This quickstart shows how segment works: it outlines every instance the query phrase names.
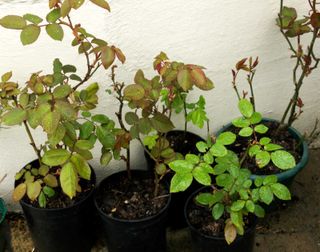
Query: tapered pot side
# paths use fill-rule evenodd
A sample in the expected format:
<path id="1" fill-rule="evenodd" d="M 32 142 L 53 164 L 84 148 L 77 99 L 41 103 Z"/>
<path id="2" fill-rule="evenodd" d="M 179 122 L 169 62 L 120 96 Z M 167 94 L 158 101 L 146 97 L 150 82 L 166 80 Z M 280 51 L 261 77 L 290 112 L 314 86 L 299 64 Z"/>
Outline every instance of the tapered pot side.
<path id="1" fill-rule="evenodd" d="M 131 220 L 120 219 L 109 215 L 102 211 L 97 202 L 97 198 L 104 186 L 112 181 L 112 180 L 121 178 L 126 172 L 118 172 L 102 180 L 95 193 L 94 202 L 100 218 L 100 226 L 102 233 L 101 235 L 105 241 L 109 252 L 145 251 L 158 252 L 162 252 L 166 251 L 166 226 L 169 204 L 170 206 L 171 196 L 169 195 L 166 205 L 155 215 L 141 219 Z M 151 172 L 146 171 L 132 170 L 132 177 L 144 177 Z"/>
<path id="2" fill-rule="evenodd" d="M 0 252 L 4 252 L 10 245 L 9 246 L 10 241 L 8 240 L 10 236 L 9 235 L 9 227 L 5 219 L 7 211 L 7 209 L 4 202 L 2 198 L 0 198 Z"/>
<path id="3" fill-rule="evenodd" d="M 184 205 L 187 199 L 193 191 L 197 190 L 200 186 L 197 182 L 193 181 L 192 185 L 185 191 L 177 194 L 172 194 L 171 203 L 169 209 L 168 226 L 174 229 L 178 229 L 185 228 L 187 224 L 184 217 L 183 218 Z M 196 143 L 200 141 L 205 141 L 204 139 L 197 135 L 193 133 L 188 131 L 178 130 L 168 131 L 167 137 L 182 136 L 181 139 L 185 139 L 183 143 L 173 143 L 171 146 L 175 152 L 180 152 L 183 156 L 189 153 L 194 154 L 198 154 L 196 147 Z M 149 170 L 154 170 L 155 163 L 146 152 L 144 154 L 146 159 Z M 172 177 L 169 173 L 164 179 L 170 184 L 170 182 Z"/>
<path id="4" fill-rule="evenodd" d="M 64 208 L 50 208 L 50 209 L 35 207 L 28 203 L 23 198 L 20 202 L 24 214 L 31 234 L 34 245 L 37 251 L 42 252 L 68 252 L 73 251 L 86 252 L 90 252 L 94 242 L 95 235 L 93 223 L 95 222 L 94 207 L 93 201 L 94 187 L 91 191 L 80 200 L 72 205 Z M 95 186 L 96 180 L 96 176 L 93 169 L 91 167 L 91 181 Z M 38 161 L 34 161 L 29 164 L 33 164 Z"/>
<path id="5" fill-rule="evenodd" d="M 307 165 L 309 158 L 309 152 L 307 143 L 299 132 L 299 131 L 292 127 L 289 127 L 288 130 L 291 135 L 300 143 L 301 143 L 301 152 L 302 150 L 301 159 L 297 162 L 296 166 L 291 169 L 284 171 L 280 173 L 274 174 L 278 177 L 278 181 L 287 186 L 290 187 L 296 175 Z M 220 129 L 216 134 L 217 136 L 223 132 L 227 131 L 232 126 L 231 122 Z M 267 118 L 263 118 L 262 122 L 277 122 L 279 121 L 273 119 Z M 252 174 L 250 179 L 254 180 L 258 177 L 264 177 L 267 175 L 260 175 Z"/>
<path id="6" fill-rule="evenodd" d="M 244 235 L 237 235 L 237 238 L 229 245 L 225 240 L 224 236 L 212 236 L 206 235 L 197 230 L 190 222 L 188 218 L 188 210 L 190 205 L 196 196 L 198 194 L 206 188 L 202 187 L 194 192 L 187 200 L 185 204 L 184 211 L 184 215 L 187 224 L 190 231 L 192 242 L 192 247 L 194 252 L 249 252 L 253 251 L 255 234 L 255 229 L 257 222 L 257 218 L 254 218 L 254 222 L 249 228 L 245 230 Z"/>

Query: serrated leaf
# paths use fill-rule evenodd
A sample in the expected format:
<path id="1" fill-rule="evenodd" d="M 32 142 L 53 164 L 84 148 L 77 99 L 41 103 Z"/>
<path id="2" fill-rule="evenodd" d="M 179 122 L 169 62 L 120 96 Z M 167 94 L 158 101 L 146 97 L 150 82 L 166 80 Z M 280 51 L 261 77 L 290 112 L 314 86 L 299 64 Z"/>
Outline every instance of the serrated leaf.
<path id="1" fill-rule="evenodd" d="M 15 188 L 12 195 L 12 199 L 16 202 L 20 201 L 24 196 L 26 193 L 27 187 L 25 183 L 22 183 L 20 184 L 16 187 Z"/>
<path id="2" fill-rule="evenodd" d="M 152 127 L 157 131 L 163 133 L 165 133 L 173 129 L 174 127 L 173 123 L 171 121 L 167 116 L 159 112 L 155 114 L 153 118 L 150 119 Z"/>
<path id="3" fill-rule="evenodd" d="M 216 177 L 216 181 L 217 185 L 223 187 L 227 187 L 227 188 L 231 186 L 233 182 L 233 179 L 231 175 L 229 174 L 221 174 Z"/>
<path id="4" fill-rule="evenodd" d="M 36 200 L 38 197 L 41 191 L 41 183 L 40 185 L 39 181 L 34 181 L 36 182 L 28 183 L 27 186 L 27 192 L 28 198 L 32 201 Z"/>
<path id="5" fill-rule="evenodd" d="M 250 121 L 248 119 L 241 117 L 237 118 L 232 121 L 232 124 L 236 127 L 242 128 L 249 127 L 250 125 Z"/>
<path id="6" fill-rule="evenodd" d="M 218 136 L 216 141 L 224 145 L 229 145 L 235 142 L 236 138 L 236 135 L 234 133 L 230 132 L 224 132 L 222 133 Z"/>
<path id="7" fill-rule="evenodd" d="M 250 101 L 249 101 L 246 99 L 241 99 L 238 103 L 238 107 L 241 113 L 244 117 L 249 118 L 252 116 L 254 111 L 253 106 Z"/>
<path id="8" fill-rule="evenodd" d="M 23 29 L 27 24 L 25 20 L 25 19 L 20 16 L 14 15 L 9 15 L 2 17 L 0 20 L 0 25 L 4 27 L 4 28 L 13 29 Z"/>
<path id="9" fill-rule="evenodd" d="M 260 124 L 256 126 L 255 125 L 254 129 L 257 133 L 264 134 L 268 131 L 268 127 L 262 124 Z"/>
<path id="10" fill-rule="evenodd" d="M 38 24 L 42 22 L 43 20 L 43 19 L 36 15 L 27 13 L 28 14 L 23 15 L 23 17 L 24 19 L 37 25 Z"/>
<path id="11" fill-rule="evenodd" d="M 238 134 L 243 137 L 248 137 L 252 135 L 253 133 L 253 129 L 250 127 L 244 127 L 246 128 L 242 128 Z"/>
<path id="12" fill-rule="evenodd" d="M 64 149 L 53 149 L 45 152 L 42 158 L 42 162 L 47 165 L 50 166 L 56 166 L 64 164 L 69 158 L 70 156 L 70 152 Z"/>
<path id="13" fill-rule="evenodd" d="M 169 163 L 169 165 L 170 169 L 171 169 L 177 173 L 191 173 L 193 169 L 193 164 L 188 162 L 189 161 L 183 160 L 176 160 L 174 161 Z"/>
<path id="14" fill-rule="evenodd" d="M 212 164 L 214 161 L 214 157 L 210 154 L 212 153 L 207 152 L 209 153 L 204 154 L 203 156 L 203 160 L 208 164 Z"/>
<path id="15" fill-rule="evenodd" d="M 269 205 L 273 200 L 273 193 L 270 187 L 268 186 L 262 186 L 259 190 L 259 194 L 260 198 L 265 204 Z"/>
<path id="16" fill-rule="evenodd" d="M 37 25 L 31 24 L 23 28 L 20 35 L 20 39 L 23 45 L 26 45 L 34 43 L 38 38 L 40 34 L 41 30 Z"/>
<path id="17" fill-rule="evenodd" d="M 201 184 L 207 186 L 211 185 L 211 178 L 209 174 L 200 166 L 197 166 L 197 167 L 193 169 L 192 174 L 195 180 Z"/>
<path id="18" fill-rule="evenodd" d="M 256 154 L 256 164 L 257 164 L 259 168 L 263 168 L 264 167 L 270 162 L 270 154 L 266 151 L 261 151 Z"/>
<path id="19" fill-rule="evenodd" d="M 62 41 L 64 36 L 64 32 L 62 28 L 59 24 L 53 23 L 52 24 L 48 24 L 46 27 L 46 31 L 47 33 L 51 38 L 55 40 Z"/>
<path id="20" fill-rule="evenodd" d="M 210 149 L 210 152 L 213 156 L 218 157 L 222 157 L 228 154 L 227 150 L 225 146 L 217 142 L 215 144 L 214 143 Z"/>
<path id="21" fill-rule="evenodd" d="M 173 193 L 184 191 L 191 185 L 193 178 L 192 174 L 190 173 L 177 173 L 172 177 L 170 185 L 170 192 Z"/>
<path id="22" fill-rule="evenodd" d="M 279 183 L 275 183 L 275 184 L 270 185 L 270 187 L 274 195 L 278 198 L 282 200 L 291 200 L 291 196 L 290 192 L 286 186 Z"/>
<path id="23" fill-rule="evenodd" d="M 77 178 L 77 174 L 75 173 L 75 169 L 74 165 L 70 162 L 68 162 L 62 167 L 60 175 L 60 182 L 62 189 L 65 194 L 69 196 L 70 200 L 71 199 L 76 195 L 77 184 L 78 186 Z"/>
<path id="24" fill-rule="evenodd" d="M 296 162 L 294 157 L 293 156 L 293 155 L 286 151 L 280 150 L 278 150 L 272 153 L 271 154 L 271 159 L 274 164 L 279 168 L 283 170 L 291 169 L 292 168 L 296 166 Z"/>
<path id="25" fill-rule="evenodd" d="M 250 118 L 249 119 L 250 123 L 252 124 L 256 124 L 261 122 L 262 120 L 262 115 L 258 112 L 254 112 Z"/>
<path id="26" fill-rule="evenodd" d="M 70 160 L 76 169 L 81 178 L 88 180 L 90 180 L 91 176 L 91 170 L 87 162 L 81 155 L 77 154 L 74 153 L 71 158 Z"/>
<path id="27" fill-rule="evenodd" d="M 28 113 L 24 110 L 20 108 L 14 108 L 6 113 L 2 116 L 1 120 L 4 125 L 11 126 L 16 125 L 22 123 L 25 119 L 26 121 L 27 114 Z"/>
<path id="28" fill-rule="evenodd" d="M 185 91 L 187 91 L 191 89 L 192 87 L 191 77 L 189 71 L 185 69 L 183 69 L 178 72 L 177 79 L 179 86 Z"/>
<path id="29" fill-rule="evenodd" d="M 255 203 L 254 205 L 253 201 L 250 200 L 246 201 L 246 205 L 245 203 L 246 208 L 249 212 L 254 213 L 255 207 Z"/>
<path id="30" fill-rule="evenodd" d="M 104 0 L 90 0 L 90 1 L 98 6 L 107 10 L 110 11 L 110 7 L 108 3 Z"/>

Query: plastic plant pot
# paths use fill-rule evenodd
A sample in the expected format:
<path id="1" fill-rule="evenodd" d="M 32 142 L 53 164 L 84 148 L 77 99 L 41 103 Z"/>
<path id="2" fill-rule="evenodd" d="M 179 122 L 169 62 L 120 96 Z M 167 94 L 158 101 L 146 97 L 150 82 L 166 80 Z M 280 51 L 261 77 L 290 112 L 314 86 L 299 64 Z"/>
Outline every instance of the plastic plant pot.
<path id="1" fill-rule="evenodd" d="M 8 235 L 7 226 L 5 222 L 6 212 L 7 214 L 7 209 L 4 202 L 2 198 L 0 198 L 0 252 L 4 252 L 8 244 L 7 243 L 7 237 Z"/>

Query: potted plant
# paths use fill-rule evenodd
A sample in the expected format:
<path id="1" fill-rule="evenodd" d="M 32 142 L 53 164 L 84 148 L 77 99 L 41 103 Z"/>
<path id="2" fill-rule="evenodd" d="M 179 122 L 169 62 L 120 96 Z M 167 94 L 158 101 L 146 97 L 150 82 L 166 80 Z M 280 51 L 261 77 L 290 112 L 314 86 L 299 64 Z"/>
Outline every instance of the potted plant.
<path id="1" fill-rule="evenodd" d="M 107 69 L 113 63 L 116 55 L 122 63 L 125 59 L 120 49 L 113 46 L 108 46 L 106 41 L 100 39 L 89 33 L 79 24 L 73 24 L 70 12 L 81 7 L 84 1 L 71 1 L 49 0 L 49 6 L 50 10 L 46 17 L 46 21 L 36 15 L 26 14 L 22 16 L 10 15 L 0 18 L 0 25 L 5 28 L 20 30 L 20 38 L 23 45 L 27 45 L 36 41 L 42 29 L 54 40 L 63 40 L 65 27 L 73 34 L 74 38 L 72 45 L 77 48 L 79 53 L 84 55 L 87 66 L 87 70 L 84 76 L 77 75 L 75 66 L 62 63 L 58 58 L 53 61 L 53 72 L 48 74 L 40 72 L 33 73 L 25 85 L 21 86 L 17 83 L 12 81 L 12 72 L 8 72 L 2 75 L 0 85 L 0 99 L 1 105 L 0 116 L 1 124 L 8 126 L 22 125 L 25 129 L 33 149 L 36 155 L 36 159 L 23 167 L 15 176 L 15 188 L 13 194 L 13 199 L 21 203 L 36 249 L 40 251 L 90 251 L 93 241 L 92 221 L 94 216 L 93 193 L 95 186 L 96 178 L 94 172 L 87 161 L 93 158 L 91 152 L 97 138 L 100 140 L 107 123 L 101 119 L 101 115 L 91 116 L 90 111 L 96 107 L 98 98 L 97 93 L 99 87 L 97 83 L 92 83 L 85 88 L 79 89 L 83 84 L 87 84 L 91 76 L 102 66 Z M 46 136 L 46 141 L 40 144 L 35 141 L 32 129 L 41 128 Z M 109 5 L 103 0 L 92 0 L 91 2 L 109 11 Z"/>
<path id="2" fill-rule="evenodd" d="M 256 217 L 263 217 L 265 212 L 260 203 L 269 205 L 276 197 L 282 200 L 290 200 L 290 192 L 285 186 L 277 182 L 277 177 L 273 175 L 255 178 L 254 183 L 250 178 L 250 170 L 241 167 L 241 162 L 236 154 L 225 147 L 233 144 L 237 136 L 233 133 L 228 131 L 221 134 L 216 138 L 208 139 L 208 142 L 198 142 L 196 146 L 201 154 L 200 155 L 188 154 L 181 160 L 176 160 L 168 164 L 175 173 L 172 179 L 170 187 L 170 191 L 174 193 L 186 190 L 192 182 L 194 180 L 205 186 L 192 194 L 187 201 L 185 207 L 185 217 L 191 231 L 192 240 L 194 251 L 199 251 L 203 252 L 215 250 L 220 251 L 253 251 L 254 231 L 256 223 Z"/>
<path id="3" fill-rule="evenodd" d="M 172 100 L 169 101 L 169 96 L 174 97 L 174 87 L 171 83 L 177 84 L 180 70 L 184 76 L 179 78 L 186 79 L 181 83 L 187 81 L 186 92 L 194 85 L 194 81 L 189 80 L 190 65 L 176 62 L 170 62 L 165 54 L 161 53 L 159 57 L 166 58 L 166 65 L 174 71 L 169 82 L 165 81 L 158 75 L 149 80 L 144 74 L 142 70 L 138 70 L 134 79 L 134 84 L 128 85 L 116 81 L 115 76 L 116 66 L 112 67 L 112 88 L 119 103 L 119 109 L 116 114 L 121 129 L 111 128 L 108 135 L 114 147 L 103 147 L 101 160 L 105 165 L 109 162 L 112 156 L 116 159 L 123 159 L 126 163 L 126 171 L 113 174 L 102 181 L 97 190 L 95 198 L 95 203 L 101 218 L 109 251 L 126 251 L 130 250 L 141 251 L 166 251 L 166 219 L 171 196 L 167 186 L 163 182 L 163 178 L 168 172 L 165 164 L 177 158 L 178 154 L 174 152 L 164 135 L 175 127 L 171 121 L 171 106 Z M 135 139 L 139 141 L 155 164 L 151 171 L 139 171 L 131 169 L 130 156 L 130 144 Z M 126 103 L 131 110 L 124 114 L 123 110 Z M 163 99 L 167 99 L 170 104 L 160 106 Z M 201 69 L 197 66 L 192 65 L 193 69 Z M 120 151 L 125 149 L 125 155 Z"/>

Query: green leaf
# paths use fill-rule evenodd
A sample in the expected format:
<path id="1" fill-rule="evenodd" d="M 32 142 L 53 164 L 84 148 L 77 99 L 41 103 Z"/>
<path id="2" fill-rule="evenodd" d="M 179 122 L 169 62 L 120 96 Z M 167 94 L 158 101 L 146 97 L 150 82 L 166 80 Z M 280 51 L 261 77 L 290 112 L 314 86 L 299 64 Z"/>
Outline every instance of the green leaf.
<path id="1" fill-rule="evenodd" d="M 241 113 L 244 117 L 249 118 L 252 116 L 254 111 L 253 106 L 250 101 L 249 101 L 246 99 L 241 99 L 238 103 L 238 107 Z"/>
<path id="2" fill-rule="evenodd" d="M 60 118 L 60 113 L 57 111 L 50 111 L 43 117 L 42 121 L 42 124 L 44 131 L 48 133 L 48 134 L 52 134 L 56 131 L 59 124 Z"/>
<path id="3" fill-rule="evenodd" d="M 172 177 L 170 185 L 170 192 L 173 193 L 184 191 L 191 185 L 193 178 L 192 174 L 190 173 L 177 173 Z"/>
<path id="4" fill-rule="evenodd" d="M 104 0 L 90 0 L 90 1 L 98 6 L 107 10 L 110 11 L 110 7 L 108 3 Z"/>
<path id="5" fill-rule="evenodd" d="M 37 25 L 31 24 L 23 28 L 20 35 L 20 39 L 23 45 L 26 45 L 34 43 L 38 38 L 40 34 L 41 30 Z"/>
<path id="6" fill-rule="evenodd" d="M 62 189 L 65 194 L 69 196 L 70 200 L 71 199 L 76 195 L 76 189 L 78 184 L 77 179 L 77 174 L 76 174 L 74 165 L 70 162 L 68 162 L 62 167 L 60 175 L 60 182 Z"/>
<path id="7" fill-rule="evenodd" d="M 64 36 L 64 32 L 62 28 L 59 24 L 53 23 L 52 24 L 48 24 L 46 27 L 46 31 L 49 36 L 53 39 L 55 40 L 62 41 L 62 40 Z"/>
<path id="8" fill-rule="evenodd" d="M 52 9 L 54 10 L 50 11 L 46 17 L 46 20 L 50 23 L 55 23 L 61 16 L 60 9 Z"/>
<path id="9" fill-rule="evenodd" d="M 250 125 L 250 121 L 248 119 L 241 117 L 237 118 L 232 121 L 232 123 L 235 127 L 242 128 L 249 127 Z"/>
<path id="10" fill-rule="evenodd" d="M 64 164 L 69 158 L 70 156 L 70 152 L 64 149 L 53 149 L 45 152 L 42 158 L 42 162 L 47 165 L 50 166 L 56 166 Z"/>
<path id="11" fill-rule="evenodd" d="M 97 114 L 97 115 L 92 116 L 92 118 L 91 118 L 93 122 L 96 122 L 102 124 L 107 124 L 111 121 L 110 120 L 106 115 L 101 114 Z"/>
<path id="12" fill-rule="evenodd" d="M 166 165 L 162 163 L 160 164 L 156 164 L 156 165 L 155 169 L 157 174 L 161 176 L 165 174 L 167 170 L 166 167 Z"/>
<path id="13" fill-rule="evenodd" d="M 71 74 L 70 77 L 71 80 L 79 81 L 79 82 L 83 80 L 79 77 L 79 76 L 75 74 Z"/>
<path id="14" fill-rule="evenodd" d="M 45 208 L 46 206 L 46 198 L 44 193 L 42 192 L 41 192 L 38 198 L 39 205 L 41 208 Z"/>
<path id="15" fill-rule="evenodd" d="M 233 182 L 233 179 L 231 175 L 229 174 L 224 174 L 226 173 L 222 174 L 221 174 L 216 177 L 216 182 L 218 186 L 225 187 L 227 188 L 231 186 Z"/>
<path id="16" fill-rule="evenodd" d="M 136 113 L 132 112 L 127 112 L 125 115 L 125 120 L 129 125 L 133 125 L 138 122 L 139 119 Z"/>
<path id="17" fill-rule="evenodd" d="M 143 144 L 148 147 L 149 151 L 150 150 L 155 146 L 157 141 L 156 140 L 160 137 L 157 135 L 153 135 L 149 136 L 146 136 L 143 140 Z"/>
<path id="18" fill-rule="evenodd" d="M 256 126 L 255 125 L 254 129 L 257 133 L 264 134 L 268 131 L 268 127 L 262 124 L 260 124 Z"/>
<path id="19" fill-rule="evenodd" d="M 259 190 L 259 194 L 260 198 L 265 204 L 269 205 L 273 200 L 273 193 L 270 187 L 268 186 L 262 186 Z"/>
<path id="20" fill-rule="evenodd" d="M 261 177 L 256 177 L 255 181 L 254 182 L 256 187 L 260 187 L 263 183 L 263 178 Z"/>
<path id="21" fill-rule="evenodd" d="M 209 174 L 200 166 L 197 166 L 194 170 L 193 168 L 192 174 L 196 181 L 203 185 L 207 186 L 211 185 L 211 178 Z"/>
<path id="22" fill-rule="evenodd" d="M 276 175 L 268 175 L 270 176 L 266 176 L 263 180 L 263 185 L 270 185 L 275 183 L 279 180 L 278 179 Z"/>
<path id="23" fill-rule="evenodd" d="M 199 142 L 198 143 L 197 141 L 196 146 L 199 151 L 199 152 L 203 153 L 207 151 L 208 147 L 206 143 L 202 141 Z"/>
<path id="24" fill-rule="evenodd" d="M 23 29 L 27 24 L 25 20 L 25 19 L 20 16 L 14 15 L 9 15 L 2 17 L 0 20 L 0 25 L 4 27 L 4 28 L 13 29 Z"/>
<path id="25" fill-rule="evenodd" d="M 83 139 L 88 139 L 91 134 L 94 130 L 95 128 L 94 124 L 90 121 L 87 121 L 81 125 L 80 128 L 80 138 Z"/>
<path id="26" fill-rule="evenodd" d="M 91 170 L 87 162 L 81 155 L 74 153 L 71 158 L 70 160 L 76 169 L 81 178 L 88 180 L 90 180 L 91 176 Z"/>
<path id="27" fill-rule="evenodd" d="M 229 145 L 234 143 L 236 139 L 236 135 L 234 133 L 230 132 L 224 132 L 222 133 L 218 136 L 216 141 L 223 145 Z"/>
<path id="28" fill-rule="evenodd" d="M 268 137 L 264 137 L 260 139 L 259 143 L 262 145 L 266 145 L 270 143 L 271 141 L 272 140 Z"/>
<path id="29" fill-rule="evenodd" d="M 113 49 L 108 46 L 106 46 L 102 49 L 101 54 L 101 61 L 105 69 L 107 69 L 111 66 L 115 59 L 115 53 Z"/>
<path id="30" fill-rule="evenodd" d="M 238 228 L 240 228 L 244 225 L 243 221 L 242 212 L 240 211 L 236 211 L 238 212 L 231 211 L 230 215 L 232 223 Z"/>
<path id="31" fill-rule="evenodd" d="M 264 167 L 270 162 L 270 154 L 266 151 L 261 151 L 256 154 L 256 164 L 257 164 L 259 168 L 263 168 Z"/>
<path id="32" fill-rule="evenodd" d="M 8 72 L 7 72 L 1 76 L 1 80 L 2 82 L 6 82 L 9 81 L 12 76 L 12 71 Z"/>
<path id="33" fill-rule="evenodd" d="M 71 10 L 71 6 L 72 8 L 70 0 L 64 0 L 62 3 L 60 11 L 61 15 L 62 18 L 63 16 L 63 18 L 67 16 L 70 12 Z"/>
<path id="34" fill-rule="evenodd" d="M 45 165 L 41 165 L 39 169 L 39 174 L 42 176 L 46 176 L 47 175 L 49 171 L 49 167 Z"/>
<path id="35" fill-rule="evenodd" d="M 145 94 L 145 90 L 144 89 L 141 85 L 137 84 L 132 84 L 127 86 L 126 86 L 124 90 L 124 94 L 123 94 L 125 99 L 130 101 L 131 100 L 135 101 L 143 98 Z"/>
<path id="36" fill-rule="evenodd" d="M 20 108 L 14 108 L 3 115 L 1 119 L 2 123 L 8 126 L 11 126 L 16 125 L 22 123 L 25 119 L 26 121 L 27 114 L 28 113 L 24 110 Z"/>
<path id="37" fill-rule="evenodd" d="M 141 133 L 145 135 L 149 134 L 152 129 L 151 126 L 151 122 L 149 118 L 141 118 L 141 120 L 140 118 L 138 122 L 138 126 L 140 133 Z"/>
<path id="38" fill-rule="evenodd" d="M 41 183 L 40 185 L 39 181 L 34 181 L 36 182 L 28 183 L 27 186 L 27 194 L 30 200 L 33 201 L 37 199 L 41 191 Z"/>
<path id="39" fill-rule="evenodd" d="M 53 190 L 52 188 L 48 186 L 44 186 L 43 189 L 44 194 L 48 196 L 49 198 L 54 196 L 55 194 L 54 188 Z"/>
<path id="40" fill-rule="evenodd" d="M 72 4 L 72 8 L 77 9 L 81 7 L 83 5 L 84 1 L 85 0 L 73 0 Z"/>
<path id="41" fill-rule="evenodd" d="M 88 140 L 78 140 L 75 145 L 75 147 L 83 150 L 89 150 L 93 148 L 94 147 L 92 143 Z"/>
<path id="42" fill-rule="evenodd" d="M 234 202 L 233 202 L 231 206 L 231 210 L 237 212 L 235 211 L 239 211 L 244 208 L 246 202 L 243 200 L 238 200 Z"/>
<path id="43" fill-rule="evenodd" d="M 105 166 L 109 164 L 112 158 L 112 156 L 111 152 L 108 152 L 104 153 L 101 155 L 100 162 L 101 165 Z"/>
<path id="44" fill-rule="evenodd" d="M 270 185 L 270 187 L 274 195 L 278 198 L 282 200 L 291 200 L 291 196 L 290 192 L 286 186 L 279 183 L 275 183 L 275 184 Z"/>
<path id="45" fill-rule="evenodd" d="M 210 149 L 210 153 L 214 156 L 218 157 L 222 157 L 226 155 L 227 155 L 227 150 L 225 146 L 220 143 L 216 142 L 218 143 L 213 144 L 211 148 Z"/>
<path id="46" fill-rule="evenodd" d="M 30 14 L 29 13 L 24 15 L 23 16 L 24 19 L 37 25 L 38 24 L 42 22 L 43 20 L 43 19 L 36 15 Z"/>
<path id="47" fill-rule="evenodd" d="M 61 85 L 57 87 L 56 87 L 53 92 L 53 94 L 54 98 L 59 99 L 65 98 L 66 97 L 72 92 L 72 88 L 68 85 Z"/>
<path id="48" fill-rule="evenodd" d="M 58 182 L 56 176 L 55 176 L 51 174 L 47 174 L 43 179 L 44 183 L 49 186 L 52 187 L 56 187 L 58 186 Z"/>
<path id="49" fill-rule="evenodd" d="M 250 123 L 252 124 L 256 124 L 261 122 L 262 120 L 262 115 L 258 112 L 254 112 L 250 118 L 249 119 Z"/>
<path id="50" fill-rule="evenodd" d="M 75 66 L 71 65 L 65 65 L 62 67 L 62 71 L 66 74 L 67 73 L 75 73 L 77 70 Z"/>
<path id="51" fill-rule="evenodd" d="M 224 209 L 224 205 L 221 203 L 216 203 L 212 209 L 212 215 L 215 220 L 221 219 L 219 218 L 223 215 Z"/>
<path id="52" fill-rule="evenodd" d="M 179 86 L 185 91 L 187 91 L 191 89 L 192 87 L 191 76 L 188 70 L 184 69 L 183 69 L 178 72 L 177 79 Z"/>
<path id="53" fill-rule="evenodd" d="M 186 154 L 185 158 L 186 160 L 187 161 L 192 164 L 194 164 L 194 165 L 199 163 L 200 161 L 199 157 L 197 155 L 193 154 Z"/>
<path id="54" fill-rule="evenodd" d="M 215 165 L 213 169 L 214 171 L 214 175 L 218 175 L 222 174 L 227 170 L 227 166 L 220 164 L 216 164 L 218 165 Z"/>
<path id="55" fill-rule="evenodd" d="M 248 137 L 252 135 L 253 133 L 253 129 L 250 127 L 244 127 L 246 128 L 242 128 L 239 133 L 240 136 L 244 137 Z"/>
<path id="56" fill-rule="evenodd" d="M 149 119 L 151 120 L 151 124 L 154 129 L 159 132 L 164 133 L 165 133 L 175 128 L 174 127 L 174 126 L 170 119 L 165 115 L 159 112 L 155 114 L 153 118 Z"/>
<path id="57" fill-rule="evenodd" d="M 211 203 L 214 199 L 213 194 L 211 193 L 201 193 L 197 195 L 195 199 L 197 202 L 198 203 L 202 205 L 210 205 Z"/>
<path id="58" fill-rule="evenodd" d="M 209 153 L 204 154 L 203 156 L 203 160 L 208 164 L 212 164 L 214 161 L 214 157 L 210 154 L 212 153 L 207 152 Z"/>
<path id="59" fill-rule="evenodd" d="M 270 144 L 266 144 L 264 147 L 265 150 L 270 152 L 271 151 L 280 150 L 278 149 L 283 149 L 283 147 L 277 144 L 276 144 L 268 143 Z"/>
<path id="60" fill-rule="evenodd" d="M 249 152 L 248 153 L 250 157 L 253 157 L 260 152 L 261 152 L 260 146 L 258 145 L 254 145 L 249 148 Z"/>
<path id="61" fill-rule="evenodd" d="M 54 133 L 50 134 L 48 134 L 48 140 L 51 145 L 54 146 L 61 142 L 62 141 L 66 133 L 66 128 L 61 125 L 59 125 L 55 131 Z"/>
<path id="62" fill-rule="evenodd" d="M 16 188 L 15 186 L 15 188 L 12 195 L 12 199 L 16 202 L 20 201 L 25 195 L 27 190 L 27 185 L 24 183 L 19 184 Z"/>
<path id="63" fill-rule="evenodd" d="M 296 166 L 296 162 L 295 159 L 289 152 L 281 150 L 274 151 L 276 152 L 271 153 L 271 159 L 274 164 L 279 168 L 283 170 L 291 169 L 292 168 Z"/>
<path id="64" fill-rule="evenodd" d="M 259 217 L 259 218 L 263 218 L 265 215 L 265 210 L 259 205 L 255 204 L 255 208 L 254 211 L 255 215 Z"/>
<path id="65" fill-rule="evenodd" d="M 176 160 L 169 163 L 170 170 L 171 169 L 177 173 L 191 173 L 194 167 L 195 166 L 191 163 L 185 160 Z"/>
<path id="66" fill-rule="evenodd" d="M 107 149 L 113 148 L 113 147 L 115 143 L 115 138 L 113 134 L 108 130 L 107 130 L 100 126 L 98 126 L 96 132 L 98 138 L 102 145 Z"/>
<path id="67" fill-rule="evenodd" d="M 253 201 L 249 200 L 247 200 L 245 205 L 247 210 L 252 213 L 254 213 L 255 209 L 255 205 Z"/>

